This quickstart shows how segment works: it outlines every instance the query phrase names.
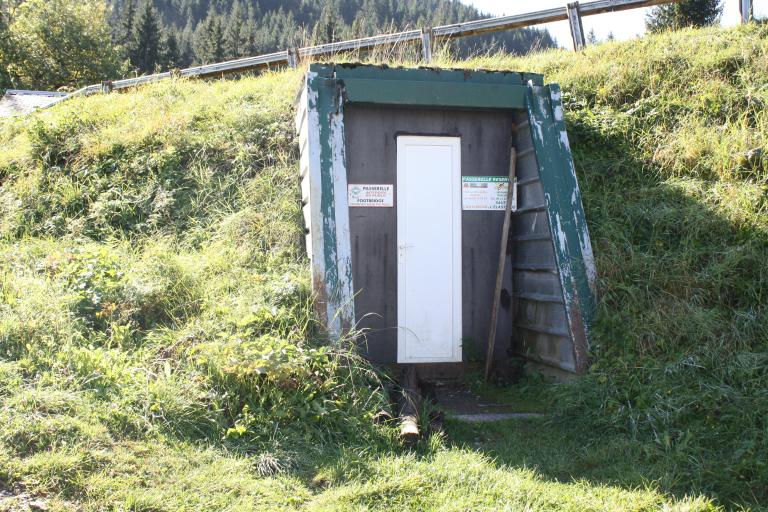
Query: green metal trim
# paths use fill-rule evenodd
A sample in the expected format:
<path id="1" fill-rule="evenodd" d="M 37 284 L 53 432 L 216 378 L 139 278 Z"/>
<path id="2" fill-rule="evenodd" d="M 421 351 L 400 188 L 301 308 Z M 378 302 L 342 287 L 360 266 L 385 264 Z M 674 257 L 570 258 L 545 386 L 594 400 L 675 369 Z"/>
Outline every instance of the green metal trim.
<path id="1" fill-rule="evenodd" d="M 319 78 L 334 78 L 334 73 L 335 65 L 331 64 L 311 63 L 309 67 L 309 76 L 313 75 Z"/>
<path id="2" fill-rule="evenodd" d="M 381 105 L 469 108 L 506 109 L 525 109 L 527 87 L 522 85 L 488 84 L 477 84 L 450 82 L 432 82 L 424 81 L 361 79 L 348 78 L 343 80 L 346 101 L 350 103 L 367 103 Z"/>
<path id="3" fill-rule="evenodd" d="M 510 71 L 477 70 L 457 69 L 429 68 L 392 68 L 385 66 L 377 66 L 350 64 L 310 64 L 310 71 L 325 78 L 393 80 L 483 84 L 527 85 L 530 81 L 534 85 L 543 85 L 543 74 L 529 73 Z"/>
<path id="4" fill-rule="evenodd" d="M 529 86 L 527 109 L 540 177 L 547 205 L 548 216 L 573 344 L 577 372 L 582 374 L 587 368 L 588 336 L 594 314 L 595 299 L 589 276 L 594 276 L 594 264 L 586 222 L 574 166 L 565 128 L 559 88 L 556 84 L 543 87 Z"/>

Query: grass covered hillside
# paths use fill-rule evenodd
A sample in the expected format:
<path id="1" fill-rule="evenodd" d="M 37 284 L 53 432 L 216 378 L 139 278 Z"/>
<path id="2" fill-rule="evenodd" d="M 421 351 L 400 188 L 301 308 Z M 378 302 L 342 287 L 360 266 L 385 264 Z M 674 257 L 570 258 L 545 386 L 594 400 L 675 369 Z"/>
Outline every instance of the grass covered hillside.
<path id="1" fill-rule="evenodd" d="M 601 300 L 593 346 L 593 365 L 587 377 L 558 397 L 561 420 L 590 432 L 616 432 L 642 443 L 644 456 L 656 465 L 654 476 L 667 488 L 704 492 L 728 502 L 768 504 L 768 108 L 768 28 L 765 24 L 733 29 L 686 30 L 627 43 L 612 43 L 590 48 L 576 56 L 557 51 L 522 59 L 487 59 L 472 65 L 538 71 L 562 85 L 569 131 L 597 261 Z"/>
<path id="2" fill-rule="evenodd" d="M 768 502 L 768 211 L 768 26 L 690 31 L 592 47 L 580 54 L 556 50 L 524 58 L 497 56 L 445 65 L 537 71 L 563 86 L 568 125 L 598 265 L 601 298 L 590 373 L 573 385 L 557 386 L 531 379 L 512 389 L 479 390 L 551 412 L 548 418 L 472 425 L 448 421 L 445 435 L 433 435 L 411 451 L 400 446 L 390 427 L 373 425 L 371 418 L 384 404 L 386 379 L 342 344 L 326 345 L 313 317 L 308 264 L 303 254 L 292 102 L 301 80 L 300 72 L 288 71 L 229 81 L 167 81 L 128 92 L 73 100 L 32 116 L 0 122 L 0 510 L 23 510 L 36 499 L 52 510 L 220 511 L 225 510 L 714 510 L 718 507 L 756 509 Z"/>

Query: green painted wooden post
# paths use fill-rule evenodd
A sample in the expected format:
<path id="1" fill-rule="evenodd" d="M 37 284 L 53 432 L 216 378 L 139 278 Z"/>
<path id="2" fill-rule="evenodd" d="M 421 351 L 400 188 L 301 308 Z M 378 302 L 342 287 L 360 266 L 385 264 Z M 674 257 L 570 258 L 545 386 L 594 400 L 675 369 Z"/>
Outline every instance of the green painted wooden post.
<path id="1" fill-rule="evenodd" d="M 560 88 L 556 85 L 538 86 L 530 85 L 528 93 L 528 114 L 542 184 L 547 205 L 547 209 L 558 268 L 569 322 L 573 338 L 576 369 L 580 374 L 587 368 L 588 332 L 593 319 L 595 307 L 595 266 L 581 198 L 564 122 Z"/>
<path id="2" fill-rule="evenodd" d="M 319 182 L 318 197 L 311 197 L 312 202 L 319 202 L 319 208 L 313 208 L 313 225 L 322 227 L 321 244 L 313 248 L 313 272 L 323 283 L 321 300 L 326 303 L 326 326 L 332 338 L 337 338 L 354 325 L 354 305 L 352 287 L 352 272 L 346 185 L 346 163 L 343 118 L 343 101 L 338 80 L 310 71 L 307 81 L 308 95 L 308 111 L 314 112 L 313 121 L 316 125 L 309 130 L 315 130 L 318 136 L 312 143 L 315 147 L 310 148 L 310 166 Z"/>

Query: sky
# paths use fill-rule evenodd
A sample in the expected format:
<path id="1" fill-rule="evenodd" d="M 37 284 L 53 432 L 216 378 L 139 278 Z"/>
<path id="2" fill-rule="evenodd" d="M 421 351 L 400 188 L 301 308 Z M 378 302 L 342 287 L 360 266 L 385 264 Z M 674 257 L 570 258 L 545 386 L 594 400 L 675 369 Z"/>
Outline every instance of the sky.
<path id="1" fill-rule="evenodd" d="M 649 9 L 633 9 L 633 10 L 582 17 L 582 24 L 586 35 L 593 28 L 598 39 L 605 39 L 611 31 L 617 39 L 628 39 L 641 35 L 645 32 L 644 20 L 645 14 Z M 560 6 L 565 7 L 569 0 L 538 0 L 534 2 L 519 0 L 460 0 L 464 3 L 473 5 L 483 12 L 498 16 L 524 13 L 547 9 Z M 572 49 L 572 41 L 567 21 L 554 22 L 540 26 L 546 27 L 555 38 L 560 46 Z M 738 24 L 740 18 L 738 6 L 740 0 L 724 0 L 724 10 L 721 22 L 726 26 Z M 754 12 L 757 17 L 768 17 L 768 0 L 753 0 Z"/>

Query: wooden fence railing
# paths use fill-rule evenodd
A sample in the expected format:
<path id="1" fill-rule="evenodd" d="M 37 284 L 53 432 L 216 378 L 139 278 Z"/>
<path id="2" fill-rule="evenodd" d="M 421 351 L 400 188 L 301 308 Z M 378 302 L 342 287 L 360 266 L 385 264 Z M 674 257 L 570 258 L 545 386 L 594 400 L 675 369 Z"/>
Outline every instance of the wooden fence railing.
<path id="1" fill-rule="evenodd" d="M 580 17 L 678 2 L 682 0 L 595 0 L 586 3 L 572 2 L 565 6 L 521 14 L 489 18 L 454 24 L 406 31 L 344 41 L 291 49 L 263 55 L 181 69 L 177 71 L 160 73 L 90 85 L 69 94 L 58 101 L 78 96 L 131 87 L 176 76 L 187 77 L 217 76 L 226 73 L 235 73 L 264 67 L 284 65 L 296 67 L 301 60 L 316 56 L 341 53 L 346 51 L 363 50 L 409 42 L 421 42 L 423 62 L 429 63 L 435 43 L 451 39 L 532 26 L 563 20 L 568 20 L 575 51 L 586 47 L 585 35 Z M 753 11 L 752 0 L 738 0 L 742 23 L 751 21 Z"/>

